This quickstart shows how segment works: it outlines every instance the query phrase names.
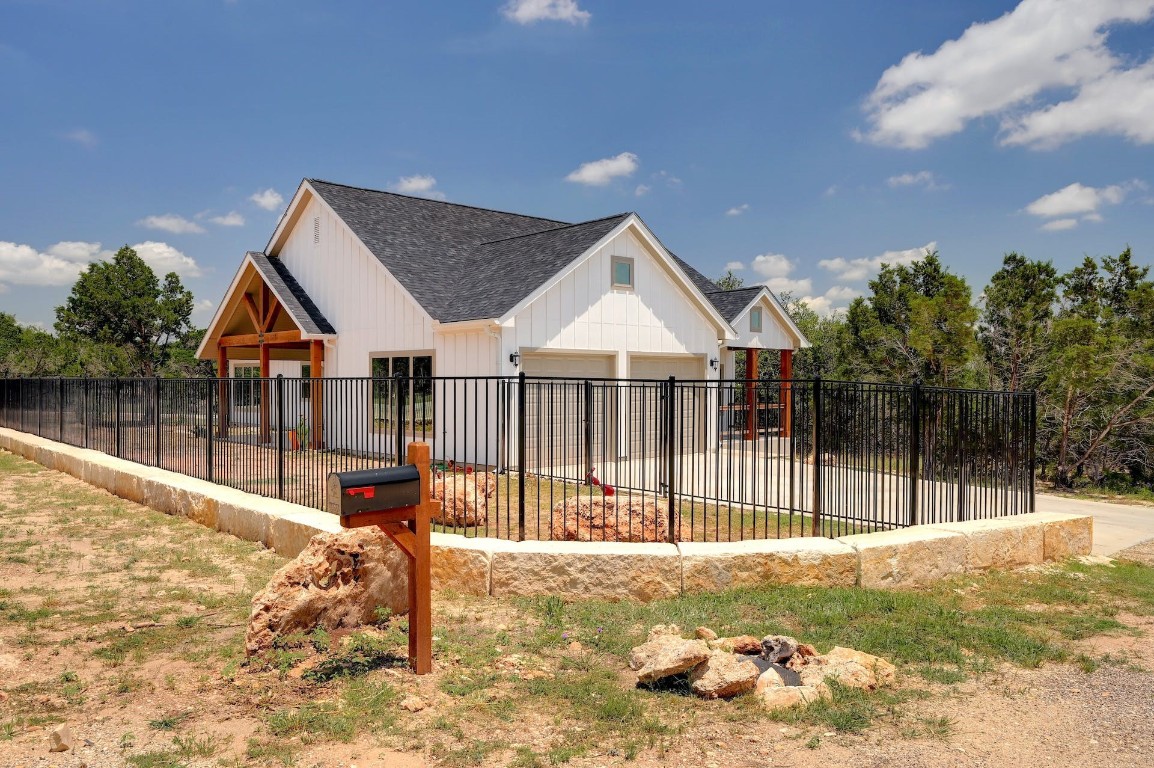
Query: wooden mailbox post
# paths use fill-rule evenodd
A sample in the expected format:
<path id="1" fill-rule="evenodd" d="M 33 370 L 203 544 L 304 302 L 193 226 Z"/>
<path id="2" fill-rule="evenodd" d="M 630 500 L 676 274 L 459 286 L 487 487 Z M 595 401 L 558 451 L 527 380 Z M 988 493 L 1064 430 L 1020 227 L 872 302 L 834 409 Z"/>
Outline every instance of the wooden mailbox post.
<path id="1" fill-rule="evenodd" d="M 432 641 L 430 539 L 431 519 L 436 503 L 430 499 L 430 453 L 428 444 L 414 442 L 407 446 L 407 466 L 329 474 L 327 490 L 329 512 L 339 513 L 342 528 L 377 526 L 405 553 L 408 563 L 409 640 L 408 656 L 411 667 L 418 676 L 432 671 Z"/>

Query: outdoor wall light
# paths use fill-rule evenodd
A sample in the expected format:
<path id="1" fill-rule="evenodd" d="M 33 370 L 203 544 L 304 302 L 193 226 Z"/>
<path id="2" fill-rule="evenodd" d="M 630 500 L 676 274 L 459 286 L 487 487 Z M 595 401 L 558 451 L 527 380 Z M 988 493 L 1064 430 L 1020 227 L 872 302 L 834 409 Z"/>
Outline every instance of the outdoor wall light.
<path id="1" fill-rule="evenodd" d="M 509 362 L 515 367 L 519 366 L 520 357 L 519 353 L 515 352 L 509 355 Z"/>
<path id="2" fill-rule="evenodd" d="M 716 358 L 709 358 L 709 364 L 710 368 L 716 370 L 718 366 L 719 360 Z"/>

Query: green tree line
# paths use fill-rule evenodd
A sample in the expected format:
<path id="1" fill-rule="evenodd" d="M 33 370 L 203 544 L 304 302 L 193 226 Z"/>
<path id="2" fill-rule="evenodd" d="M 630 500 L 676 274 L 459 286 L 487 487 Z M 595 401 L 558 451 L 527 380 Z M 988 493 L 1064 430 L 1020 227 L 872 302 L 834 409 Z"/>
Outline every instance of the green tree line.
<path id="1" fill-rule="evenodd" d="M 1000 267 L 977 298 L 965 278 L 950 271 L 934 251 L 907 265 L 883 265 L 863 296 L 856 298 L 844 313 L 821 316 L 804 302 L 786 294 L 779 298 L 813 345 L 795 355 L 794 376 L 868 381 L 921 382 L 928 385 L 1037 392 L 1038 407 L 1038 452 L 1040 476 L 1063 488 L 1089 484 L 1115 489 L 1154 488 L 1154 288 L 1149 267 L 1135 264 L 1129 247 L 1116 256 L 1090 257 L 1063 275 L 1049 261 L 1033 260 L 1014 252 L 1006 254 Z M 728 273 L 723 279 L 728 287 L 740 287 L 740 279 Z M 761 369 L 772 378 L 776 361 L 768 358 Z"/>
<path id="2" fill-rule="evenodd" d="M 174 377 L 213 374 L 213 367 L 195 359 L 195 351 L 204 332 L 191 325 L 193 297 L 174 272 L 160 279 L 132 248 L 125 246 L 109 261 L 94 262 L 79 276 L 64 304 L 56 308 L 55 334 L 33 326 L 20 325 L 12 314 L 0 313 L 0 376 L 50 377 L 55 376 L 157 376 Z"/>

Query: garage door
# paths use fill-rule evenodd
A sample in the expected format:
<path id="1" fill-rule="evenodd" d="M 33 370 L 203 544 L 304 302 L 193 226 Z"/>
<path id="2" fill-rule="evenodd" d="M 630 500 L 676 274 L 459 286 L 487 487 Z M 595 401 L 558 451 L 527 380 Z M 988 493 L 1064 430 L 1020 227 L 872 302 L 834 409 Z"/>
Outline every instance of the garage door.
<path id="1" fill-rule="evenodd" d="M 606 398 L 606 392 L 614 386 L 598 380 L 615 377 L 615 358 L 611 355 L 589 355 L 537 353 L 522 355 L 522 366 L 527 378 L 525 426 L 526 430 L 526 466 L 553 476 L 581 480 L 603 458 L 611 455 L 604 436 L 612 434 L 612 397 Z M 532 377 L 561 377 L 536 379 Z"/>
<path id="2" fill-rule="evenodd" d="M 671 375 L 680 381 L 700 381 L 705 378 L 705 364 L 703 358 L 690 356 L 670 357 L 644 356 L 631 356 L 629 366 L 631 383 L 627 400 L 629 432 L 628 437 L 628 449 L 624 454 L 633 457 L 663 455 L 666 435 L 664 398 L 667 386 L 655 382 L 665 382 Z M 676 391 L 675 453 L 700 450 L 705 438 L 704 421 L 704 405 L 707 392 L 704 384 L 677 385 Z"/>

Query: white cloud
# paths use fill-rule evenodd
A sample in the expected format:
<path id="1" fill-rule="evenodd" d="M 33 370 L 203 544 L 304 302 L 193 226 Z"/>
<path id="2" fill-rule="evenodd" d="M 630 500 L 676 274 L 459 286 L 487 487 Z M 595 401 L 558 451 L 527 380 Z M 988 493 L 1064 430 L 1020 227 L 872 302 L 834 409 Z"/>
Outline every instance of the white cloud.
<path id="1" fill-rule="evenodd" d="M 865 280 L 878 272 L 882 264 L 898 265 L 909 264 L 922 258 L 927 251 L 934 251 L 938 248 L 936 241 L 932 241 L 921 247 L 891 251 L 887 251 L 878 256 L 848 260 L 842 257 L 818 261 L 820 267 L 835 274 L 839 280 L 849 282 Z"/>
<path id="2" fill-rule="evenodd" d="M 1047 222 L 1040 227 L 1045 231 L 1062 231 L 1075 228 L 1078 224 L 1078 220 L 1073 218 L 1057 219 Z"/>
<path id="3" fill-rule="evenodd" d="M 140 258 L 152 267 L 159 277 L 174 271 L 182 277 L 196 277 L 202 274 L 200 267 L 194 260 L 175 248 L 163 242 L 147 241 L 131 246 Z M 101 258 L 111 258 L 114 254 L 110 252 L 104 252 Z"/>
<path id="4" fill-rule="evenodd" d="M 746 212 L 750 207 L 748 203 L 745 203 L 731 208 L 726 211 L 726 216 L 739 216 Z"/>
<path id="5" fill-rule="evenodd" d="M 282 195 L 274 189 L 269 188 L 262 191 L 258 191 L 248 198 L 259 207 L 268 211 L 273 211 L 277 209 L 284 203 L 284 199 Z"/>
<path id="6" fill-rule="evenodd" d="M 841 301 L 855 298 L 861 294 L 860 290 L 847 286 L 835 285 L 828 289 L 824 295 L 829 299 L 835 301 Z"/>
<path id="7" fill-rule="evenodd" d="M 114 251 L 101 249 L 101 243 L 77 241 L 61 241 L 42 251 L 28 245 L 0 241 L 0 284 L 43 286 L 63 286 L 72 284 L 89 263 L 99 260 L 109 260 L 115 255 Z M 174 270 L 183 277 L 196 277 L 202 272 L 194 260 L 166 243 L 147 241 L 133 246 L 140 257 L 161 275 Z"/>
<path id="8" fill-rule="evenodd" d="M 791 277 L 776 277 L 765 280 L 763 284 L 776 294 L 787 292 L 793 295 L 800 295 L 809 293 L 813 290 L 811 278 L 792 278 Z"/>
<path id="9" fill-rule="evenodd" d="M 591 17 L 590 13 L 580 8 L 576 0 L 510 0 L 501 8 L 501 13 L 508 19 L 518 24 L 527 25 L 542 21 L 561 21 L 576 25 L 586 25 Z"/>
<path id="10" fill-rule="evenodd" d="M 839 190 L 839 186 L 836 184 L 829 186 L 823 193 L 823 197 L 829 198 L 835 196 Z"/>
<path id="11" fill-rule="evenodd" d="M 1016 8 L 995 20 L 972 24 L 959 38 L 947 41 L 929 55 L 916 50 L 885 71 L 864 104 L 871 127 L 856 137 L 879 144 L 916 149 L 963 130 L 972 121 L 988 117 L 999 120 L 1002 143 L 1047 148 L 1090 134 L 1119 134 L 1141 144 L 1154 141 L 1154 59 L 1136 64 L 1117 55 L 1106 46 L 1109 27 L 1144 22 L 1154 16 L 1154 0 L 1091 0 L 1083 3 L 1064 0 L 1023 0 Z"/>
<path id="12" fill-rule="evenodd" d="M 780 254 L 766 253 L 756 256 L 752 261 L 750 267 L 756 273 L 767 278 L 778 278 L 787 276 L 791 273 L 795 265 L 789 258 Z"/>
<path id="13" fill-rule="evenodd" d="M 390 186 L 391 190 L 397 193 L 440 200 L 445 200 L 445 194 L 436 188 L 437 182 L 434 176 L 418 174 L 412 176 L 402 177 Z"/>
<path id="14" fill-rule="evenodd" d="M 641 197 L 647 194 L 651 191 L 651 187 L 647 185 L 643 184 L 639 184 L 636 188 L 634 192 L 635 196 Z"/>
<path id="15" fill-rule="evenodd" d="M 585 163 L 566 176 L 565 180 L 591 186 L 605 186 L 617 177 L 627 177 L 633 174 L 639 166 L 638 156 L 630 152 L 624 152 L 615 156 Z"/>
<path id="16" fill-rule="evenodd" d="M 194 222 L 176 214 L 151 215 L 136 222 L 137 226 L 164 231 L 175 234 L 204 233 L 204 228 Z"/>
<path id="17" fill-rule="evenodd" d="M 909 172 L 889 177 L 886 183 L 892 188 L 915 186 L 920 186 L 928 190 L 935 190 L 947 188 L 946 186 L 939 183 L 932 172 L 924 170 L 914 173 Z"/>
<path id="18" fill-rule="evenodd" d="M 740 271 L 745 269 L 744 263 L 740 261 L 730 261 L 725 264 L 724 270 L 729 271 Z"/>
<path id="19" fill-rule="evenodd" d="M 86 148 L 93 148 L 100 142 L 94 133 L 84 128 L 78 128 L 61 134 L 62 138 Z"/>
<path id="20" fill-rule="evenodd" d="M 206 322 L 210 320 L 215 311 L 216 305 L 212 300 L 206 299 L 194 301 L 192 313 L 192 319 Z"/>
<path id="21" fill-rule="evenodd" d="M 653 175 L 653 178 L 664 182 L 669 188 L 679 188 L 684 185 L 682 179 L 665 170 L 662 170 Z"/>
<path id="22" fill-rule="evenodd" d="M 1142 188 L 1146 185 L 1136 180 L 1127 183 L 1098 188 L 1073 183 L 1057 191 L 1041 197 L 1026 206 L 1026 211 L 1032 215 L 1044 218 L 1065 217 L 1077 215 L 1097 216 L 1100 221 L 1099 208 L 1105 205 L 1117 205 L 1124 200 L 1130 190 Z"/>
<path id="23" fill-rule="evenodd" d="M 861 291 L 845 286 L 834 285 L 821 296 L 804 295 L 799 300 L 805 302 L 817 314 L 826 316 L 847 311 L 848 306 L 845 302 L 861 295 Z"/>
<path id="24" fill-rule="evenodd" d="M 209 221 L 220 226 L 231 227 L 239 227 L 245 225 L 245 220 L 242 214 L 236 211 L 232 211 L 223 215 L 210 217 Z"/>

